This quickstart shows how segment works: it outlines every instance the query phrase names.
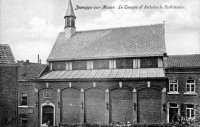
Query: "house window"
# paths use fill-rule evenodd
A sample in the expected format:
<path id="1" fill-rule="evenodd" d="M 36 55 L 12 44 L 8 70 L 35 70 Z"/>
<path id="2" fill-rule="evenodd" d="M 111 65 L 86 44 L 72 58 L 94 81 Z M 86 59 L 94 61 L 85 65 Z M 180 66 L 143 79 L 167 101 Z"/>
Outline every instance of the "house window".
<path id="1" fill-rule="evenodd" d="M 52 65 L 52 70 L 56 71 L 61 70 L 65 70 L 66 68 L 66 62 L 53 62 Z"/>
<path id="2" fill-rule="evenodd" d="M 141 68 L 157 68 L 158 66 L 158 59 L 156 58 L 142 58 L 141 61 Z"/>
<path id="3" fill-rule="evenodd" d="M 186 92 L 189 93 L 195 93 L 195 81 L 193 80 L 187 80 L 186 85 Z"/>
<path id="4" fill-rule="evenodd" d="M 72 64 L 72 70 L 86 70 L 87 68 L 87 61 L 73 61 Z"/>
<path id="5" fill-rule="evenodd" d="M 93 68 L 96 69 L 109 69 L 109 60 L 94 60 L 93 63 Z"/>
<path id="6" fill-rule="evenodd" d="M 28 104 L 28 92 L 27 91 L 23 91 L 22 93 L 21 91 L 21 104 L 19 105 L 23 106 L 27 106 Z"/>
<path id="7" fill-rule="evenodd" d="M 120 69 L 123 68 L 133 68 L 133 59 L 117 59 L 116 62 L 116 68 Z"/>
<path id="8" fill-rule="evenodd" d="M 178 80 L 169 80 L 169 92 L 178 92 Z"/>
<path id="9" fill-rule="evenodd" d="M 192 119 L 194 119 L 195 115 L 194 105 L 190 104 L 189 103 L 186 107 L 186 114 L 187 118 Z"/>
<path id="10" fill-rule="evenodd" d="M 19 118 L 21 124 L 27 124 L 28 123 L 28 119 L 26 114 L 20 114 L 20 118 L 19 116 L 20 120 Z"/>

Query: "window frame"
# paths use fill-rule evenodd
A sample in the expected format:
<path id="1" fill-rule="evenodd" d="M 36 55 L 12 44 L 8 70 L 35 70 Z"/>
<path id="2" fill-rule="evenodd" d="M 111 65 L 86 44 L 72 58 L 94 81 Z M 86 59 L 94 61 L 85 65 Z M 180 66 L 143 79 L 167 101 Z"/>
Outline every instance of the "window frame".
<path id="1" fill-rule="evenodd" d="M 186 94 L 195 94 L 196 93 L 196 89 L 195 91 L 196 87 L 196 84 L 194 79 L 188 79 L 186 82 Z M 191 83 L 188 83 L 189 80 L 193 80 L 195 82 Z M 192 90 L 192 86 L 194 86 L 194 90 Z M 188 89 L 188 85 L 189 87 L 189 92 Z"/>
<path id="2" fill-rule="evenodd" d="M 158 58 L 146 57 L 148 58 L 141 58 L 140 63 L 140 68 L 158 68 Z"/>
<path id="3" fill-rule="evenodd" d="M 19 119 L 20 123 L 23 124 L 28 124 L 28 115 L 26 114 L 20 114 Z M 27 122 L 22 122 L 25 121 Z"/>
<path id="4" fill-rule="evenodd" d="M 195 105 L 194 104 L 187 104 L 186 107 L 186 118 L 191 119 L 195 119 Z M 192 105 L 194 107 L 192 108 L 187 106 L 191 105 L 190 106 Z M 189 112 L 189 117 L 188 114 L 188 110 Z M 193 114 L 192 116 L 192 112 L 193 110 Z"/>
<path id="5" fill-rule="evenodd" d="M 28 105 L 28 95 L 28 91 L 21 91 L 20 96 L 20 106 L 24 107 L 22 106 L 29 106 Z M 22 105 L 23 97 L 26 97 L 26 102 L 27 104 L 25 105 L 24 104 Z M 24 93 L 26 93 L 26 96 L 24 96 Z"/>
<path id="6" fill-rule="evenodd" d="M 171 83 L 172 79 L 170 80 L 169 78 L 169 90 L 168 94 L 179 94 L 179 88 L 178 84 L 179 84 L 178 80 L 176 80 L 176 83 L 172 82 Z M 171 86 L 173 85 L 172 92 L 171 90 Z M 178 88 L 175 87 L 176 85 L 177 87 Z M 176 89 L 178 90 L 175 90 Z"/>

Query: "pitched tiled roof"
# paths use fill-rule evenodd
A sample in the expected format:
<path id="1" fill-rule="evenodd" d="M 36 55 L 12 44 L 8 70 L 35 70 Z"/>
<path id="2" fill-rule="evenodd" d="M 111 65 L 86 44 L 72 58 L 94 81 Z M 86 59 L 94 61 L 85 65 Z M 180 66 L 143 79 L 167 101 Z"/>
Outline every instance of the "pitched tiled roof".
<path id="1" fill-rule="evenodd" d="M 59 34 L 51 52 L 47 60 L 50 61 L 64 60 L 85 59 L 89 59 L 112 58 L 129 57 L 152 56 L 159 56 L 166 52 L 165 45 L 164 28 L 164 24 L 154 24 L 156 25 L 137 26 L 133 27 L 129 27 L 117 28 L 97 30 L 85 31 L 76 32 L 70 39 L 67 39 L 64 32 Z"/>
<path id="2" fill-rule="evenodd" d="M 13 54 L 9 45 L 7 44 L 0 44 L 0 64 L 14 64 L 15 63 Z"/>
<path id="3" fill-rule="evenodd" d="M 19 69 L 19 75 L 18 79 L 21 80 L 31 79 L 35 79 L 38 75 L 46 66 L 47 65 L 39 64 L 22 64 Z"/>
<path id="4" fill-rule="evenodd" d="M 170 55 L 168 56 L 167 65 L 168 68 L 177 67 L 200 67 L 200 54 L 197 54 L 193 55 Z"/>

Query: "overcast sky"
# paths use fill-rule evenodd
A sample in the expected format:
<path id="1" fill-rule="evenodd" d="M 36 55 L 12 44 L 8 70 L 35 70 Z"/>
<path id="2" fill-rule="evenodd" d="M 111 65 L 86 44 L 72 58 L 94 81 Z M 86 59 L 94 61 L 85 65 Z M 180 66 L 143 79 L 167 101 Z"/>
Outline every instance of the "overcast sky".
<path id="1" fill-rule="evenodd" d="M 76 19 L 76 30 L 86 30 L 104 28 L 128 26 L 133 26 L 155 24 L 159 24 L 165 22 L 165 29 L 166 33 L 165 36 L 167 52 L 169 54 L 196 54 L 200 53 L 200 0 L 72 0 L 72 3 L 75 9 L 77 5 L 82 6 L 101 6 L 106 5 L 115 7 L 115 9 L 88 9 L 90 10 L 81 9 L 75 10 Z M 40 54 L 43 63 L 45 62 L 51 50 L 59 32 L 64 31 L 64 20 L 63 18 L 67 9 L 68 0 L 0 0 L 0 43 L 5 43 L 10 45 L 14 54 L 16 60 L 24 60 L 28 59 L 32 62 L 37 62 L 37 54 Z M 185 7 L 181 9 L 118 9 L 119 5 L 137 6 L 146 5 L 156 6 L 175 5 Z"/>

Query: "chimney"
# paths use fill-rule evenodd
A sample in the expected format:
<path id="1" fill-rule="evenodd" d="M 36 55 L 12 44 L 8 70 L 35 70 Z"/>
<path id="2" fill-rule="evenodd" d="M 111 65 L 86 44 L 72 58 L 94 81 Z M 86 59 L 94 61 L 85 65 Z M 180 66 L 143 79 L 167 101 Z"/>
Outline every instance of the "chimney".
<path id="1" fill-rule="evenodd" d="M 40 61 L 39 55 L 38 53 L 38 65 Z"/>

